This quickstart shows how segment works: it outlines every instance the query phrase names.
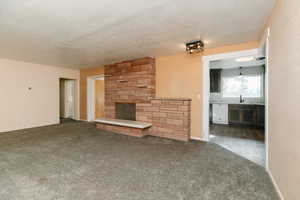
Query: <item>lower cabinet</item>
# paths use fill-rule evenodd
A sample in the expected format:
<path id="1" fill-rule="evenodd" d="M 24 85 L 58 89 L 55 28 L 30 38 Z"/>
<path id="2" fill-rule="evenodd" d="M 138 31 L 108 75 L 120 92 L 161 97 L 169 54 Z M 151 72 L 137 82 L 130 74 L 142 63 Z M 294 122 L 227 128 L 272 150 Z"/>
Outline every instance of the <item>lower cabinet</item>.
<path id="1" fill-rule="evenodd" d="M 213 123 L 218 124 L 228 124 L 228 104 L 213 104 L 212 109 L 212 119 Z"/>
<path id="2" fill-rule="evenodd" d="M 264 121 L 265 109 L 263 105 L 247 105 L 233 104 L 229 104 L 228 109 L 229 110 L 228 113 L 229 123 L 232 124 L 241 124 L 245 125 L 262 126 L 263 128 L 264 124 Z"/>

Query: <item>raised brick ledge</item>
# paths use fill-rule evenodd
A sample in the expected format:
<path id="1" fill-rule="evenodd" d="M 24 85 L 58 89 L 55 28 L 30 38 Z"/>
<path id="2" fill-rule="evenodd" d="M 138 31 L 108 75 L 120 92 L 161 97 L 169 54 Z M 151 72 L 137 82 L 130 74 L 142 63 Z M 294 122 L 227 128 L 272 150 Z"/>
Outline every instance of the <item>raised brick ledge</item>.
<path id="1" fill-rule="evenodd" d="M 148 135 L 149 128 L 142 129 L 138 128 L 127 127 L 115 125 L 106 124 L 100 123 L 96 123 L 97 130 L 98 129 L 106 131 L 113 132 L 118 134 L 122 134 L 130 136 L 138 137 L 142 137 L 146 135 Z"/>
<path id="2" fill-rule="evenodd" d="M 153 124 L 150 129 L 149 132 L 150 135 L 172 139 L 184 141 L 188 142 L 190 138 L 191 124 L 191 119 L 190 121 L 191 113 L 191 100 L 187 98 L 152 98 L 149 103 L 141 103 L 136 104 L 137 112 L 137 120 L 140 121 L 148 122 Z"/>

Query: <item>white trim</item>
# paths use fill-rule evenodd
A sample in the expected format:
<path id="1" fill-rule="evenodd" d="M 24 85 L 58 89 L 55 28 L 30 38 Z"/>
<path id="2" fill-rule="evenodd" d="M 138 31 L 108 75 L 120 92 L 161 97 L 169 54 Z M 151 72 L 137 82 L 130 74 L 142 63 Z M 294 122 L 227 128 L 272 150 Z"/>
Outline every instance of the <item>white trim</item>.
<path id="1" fill-rule="evenodd" d="M 209 70 L 209 61 L 208 57 L 203 57 L 203 96 L 203 134 L 203 140 L 208 141 L 209 141 L 209 94 L 210 79 Z"/>
<path id="2" fill-rule="evenodd" d="M 270 32 L 270 28 L 267 28 L 267 29 L 261 42 L 261 49 L 264 49 L 265 47 L 265 52 L 266 61 L 265 65 L 266 70 L 265 74 L 265 135 L 266 155 L 266 170 L 281 200 L 284 200 L 284 198 L 277 183 L 276 183 L 275 179 L 272 174 L 270 169 L 269 162 L 269 84 L 270 80 L 269 56 L 269 42 Z"/>
<path id="3" fill-rule="evenodd" d="M 90 122 L 94 121 L 95 117 L 95 98 L 95 81 L 98 80 L 104 80 L 105 75 L 97 75 L 95 76 L 91 76 L 87 77 L 87 112 L 87 121 Z"/>
<path id="4" fill-rule="evenodd" d="M 228 53 L 216 54 L 207 56 L 203 56 L 202 60 L 205 61 L 211 61 L 223 59 L 233 59 L 239 57 L 245 57 L 258 56 L 256 55 L 261 56 L 263 55 L 259 49 L 257 48 L 253 49 L 240 51 L 237 51 Z"/>
<path id="5" fill-rule="evenodd" d="M 265 165 L 267 170 L 269 170 L 269 77 L 270 79 L 269 74 L 269 44 L 270 28 L 267 28 L 262 41 L 261 42 L 260 50 L 261 48 L 263 53 L 264 52 L 266 58 L 265 63 L 265 147 L 266 153 L 265 151 L 266 157 L 266 161 Z"/>
<path id="6" fill-rule="evenodd" d="M 202 57 L 203 65 L 203 83 L 202 81 L 203 87 L 203 139 L 207 141 L 209 141 L 209 94 L 210 96 L 209 89 L 210 80 L 209 73 L 209 67 L 210 61 L 218 60 L 223 59 L 231 59 L 239 57 L 260 56 L 262 56 L 262 53 L 258 50 L 260 49 L 252 49 L 250 50 L 246 50 L 233 52 L 227 53 L 217 54 L 208 56 L 204 56 Z"/>
<path id="7" fill-rule="evenodd" d="M 88 77 L 87 80 L 87 121 L 93 121 L 95 118 L 95 78 L 91 77 Z"/>
<path id="8" fill-rule="evenodd" d="M 105 79 L 105 75 L 94 75 L 96 76 L 91 76 L 87 77 L 87 112 L 87 121 L 90 122 L 94 121 L 95 119 L 95 81 L 98 80 L 103 80 Z"/>
<path id="9" fill-rule="evenodd" d="M 202 138 L 195 137 L 191 136 L 190 139 L 193 140 L 200 141 L 207 142 L 209 141 Z"/>
<path id="10" fill-rule="evenodd" d="M 284 198 L 279 188 L 279 187 L 276 182 L 270 170 L 268 169 L 267 168 L 267 172 L 270 177 L 271 180 L 279 196 L 281 200 L 284 200 Z"/>

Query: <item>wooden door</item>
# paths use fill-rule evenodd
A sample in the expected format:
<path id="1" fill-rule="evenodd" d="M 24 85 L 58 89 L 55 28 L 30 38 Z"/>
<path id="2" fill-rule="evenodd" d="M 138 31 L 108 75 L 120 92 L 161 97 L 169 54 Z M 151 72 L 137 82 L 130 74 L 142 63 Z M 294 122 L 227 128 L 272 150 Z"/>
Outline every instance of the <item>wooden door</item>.
<path id="1" fill-rule="evenodd" d="M 105 101 L 104 97 L 105 93 L 104 84 L 104 80 L 96 80 L 95 83 L 95 115 L 96 118 L 100 118 L 104 117 L 104 101 Z"/>

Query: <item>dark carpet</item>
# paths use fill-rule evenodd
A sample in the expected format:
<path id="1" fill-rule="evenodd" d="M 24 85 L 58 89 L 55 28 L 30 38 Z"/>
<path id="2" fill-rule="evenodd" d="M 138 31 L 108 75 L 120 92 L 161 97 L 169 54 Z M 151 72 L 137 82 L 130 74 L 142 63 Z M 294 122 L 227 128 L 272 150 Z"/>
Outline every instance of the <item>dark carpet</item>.
<path id="1" fill-rule="evenodd" d="M 93 124 L 83 123 L 68 123 L 60 125 L 37 128 L 0 134 L 0 200 L 7 200 L 150 200 L 275 200 L 279 199 L 267 173 L 264 168 L 237 155 L 215 144 L 198 142 L 185 143 L 151 137 L 141 138 L 135 138 L 101 131 L 97 130 Z"/>

